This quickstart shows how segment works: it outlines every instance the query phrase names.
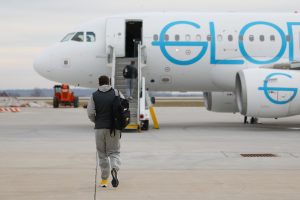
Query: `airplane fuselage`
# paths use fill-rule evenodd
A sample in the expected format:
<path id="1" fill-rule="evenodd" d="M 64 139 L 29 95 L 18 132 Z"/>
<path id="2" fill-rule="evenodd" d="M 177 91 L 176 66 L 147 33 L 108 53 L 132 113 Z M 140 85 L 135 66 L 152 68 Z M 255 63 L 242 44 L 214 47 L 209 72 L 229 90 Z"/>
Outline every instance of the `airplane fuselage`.
<path id="1" fill-rule="evenodd" d="M 146 86 L 149 90 L 166 91 L 233 91 L 235 87 L 235 77 L 238 71 L 248 68 L 256 68 L 277 63 L 285 63 L 300 60 L 300 14 L 269 13 L 265 14 L 251 13 L 244 14 L 238 13 L 150 13 L 148 14 L 137 14 L 102 18 L 74 29 L 74 33 L 83 32 L 85 37 L 88 31 L 95 33 L 96 39 L 93 43 L 85 40 L 81 42 L 70 40 L 58 43 L 45 51 L 36 61 L 36 70 L 43 76 L 51 80 L 68 83 L 73 85 L 96 88 L 98 84 L 97 79 L 101 74 L 111 75 L 111 67 L 107 67 L 108 46 L 113 44 L 117 57 L 126 57 L 126 22 L 133 22 L 137 21 L 142 23 L 142 30 L 141 43 L 146 47 L 147 65 L 141 70 L 146 79 Z"/>

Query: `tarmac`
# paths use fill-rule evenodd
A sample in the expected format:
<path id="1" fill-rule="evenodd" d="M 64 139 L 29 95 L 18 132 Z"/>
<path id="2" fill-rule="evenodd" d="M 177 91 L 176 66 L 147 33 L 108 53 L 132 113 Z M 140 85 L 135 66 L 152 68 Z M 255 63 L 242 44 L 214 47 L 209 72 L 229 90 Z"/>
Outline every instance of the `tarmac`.
<path id="1" fill-rule="evenodd" d="M 133 132 L 123 133 L 121 150 L 122 168 L 119 174 L 120 184 L 118 188 L 97 188 L 97 199 L 128 200 L 183 200 L 249 200 L 300 200 L 300 116 L 281 119 L 261 119 L 258 125 L 243 124 L 243 117 L 238 114 L 229 114 L 211 113 L 202 108 L 195 107 L 183 108 L 155 108 L 160 125 L 160 129 L 139 133 Z M 61 109 L 43 108 L 24 108 L 18 113 L 0 113 L 0 200 L 85 200 L 94 199 L 94 187 L 96 160 L 93 126 L 88 120 L 85 109 L 81 108 L 76 109 L 68 108 Z M 244 153 L 270 153 L 278 156 L 269 158 L 249 158 L 240 156 Z M 98 185 L 101 178 L 98 173 Z"/>

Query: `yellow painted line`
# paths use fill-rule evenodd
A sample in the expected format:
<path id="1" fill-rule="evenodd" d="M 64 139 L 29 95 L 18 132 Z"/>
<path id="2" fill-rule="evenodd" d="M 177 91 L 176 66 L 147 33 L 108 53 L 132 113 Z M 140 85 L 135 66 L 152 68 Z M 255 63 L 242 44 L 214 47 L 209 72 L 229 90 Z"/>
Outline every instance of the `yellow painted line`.
<path id="1" fill-rule="evenodd" d="M 159 125 L 155 112 L 153 106 L 151 106 L 149 107 L 151 116 L 153 121 L 154 127 L 154 129 L 159 129 L 160 128 Z"/>
<path id="2" fill-rule="evenodd" d="M 136 129 L 136 131 L 139 127 L 139 125 L 135 124 L 130 124 L 124 129 Z"/>

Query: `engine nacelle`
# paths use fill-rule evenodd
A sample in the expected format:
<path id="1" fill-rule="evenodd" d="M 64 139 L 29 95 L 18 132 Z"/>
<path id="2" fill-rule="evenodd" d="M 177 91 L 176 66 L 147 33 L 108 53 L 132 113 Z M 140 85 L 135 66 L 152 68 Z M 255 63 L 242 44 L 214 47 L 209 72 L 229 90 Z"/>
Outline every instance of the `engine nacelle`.
<path id="1" fill-rule="evenodd" d="M 235 98 L 235 94 L 232 92 L 204 92 L 204 97 L 206 109 L 209 111 L 217 112 L 234 113 L 239 112 L 236 102 Z"/>
<path id="2" fill-rule="evenodd" d="M 300 114 L 300 98 L 299 94 L 300 80 L 300 71 L 286 70 L 264 69 L 246 69 L 239 72 L 236 77 L 236 95 L 238 107 L 241 114 L 252 117 L 273 118 L 285 117 Z"/>

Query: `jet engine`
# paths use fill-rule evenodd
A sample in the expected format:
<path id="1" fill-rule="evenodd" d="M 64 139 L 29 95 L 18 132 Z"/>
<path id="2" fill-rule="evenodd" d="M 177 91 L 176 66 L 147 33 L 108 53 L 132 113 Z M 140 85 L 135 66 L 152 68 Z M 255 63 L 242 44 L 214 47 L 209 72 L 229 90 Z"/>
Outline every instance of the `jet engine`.
<path id="1" fill-rule="evenodd" d="M 264 69 L 246 69 L 237 73 L 236 78 L 236 97 L 238 108 L 241 114 L 248 116 L 254 117 L 269 118 L 275 118 L 291 116 L 300 114 L 300 98 L 299 94 L 300 80 L 300 71 L 290 70 Z"/>
<path id="2" fill-rule="evenodd" d="M 235 98 L 235 94 L 232 92 L 204 92 L 204 97 L 206 109 L 209 111 L 217 112 L 234 113 L 238 112 L 239 111 L 237 106 Z"/>

